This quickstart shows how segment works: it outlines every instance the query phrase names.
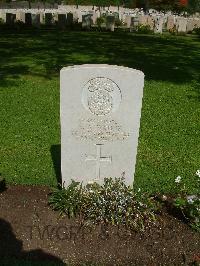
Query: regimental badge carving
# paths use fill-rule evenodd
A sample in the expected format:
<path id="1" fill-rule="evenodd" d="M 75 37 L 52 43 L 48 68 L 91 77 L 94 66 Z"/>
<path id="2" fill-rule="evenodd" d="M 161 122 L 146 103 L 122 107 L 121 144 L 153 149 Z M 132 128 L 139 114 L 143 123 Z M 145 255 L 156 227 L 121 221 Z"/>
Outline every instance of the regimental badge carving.
<path id="1" fill-rule="evenodd" d="M 116 83 L 111 80 L 107 78 L 102 77 L 98 77 L 88 81 L 85 85 L 83 89 L 82 100 L 82 102 L 85 108 L 90 111 L 93 115 L 100 116 L 104 116 L 116 111 L 118 108 L 120 104 L 122 96 L 121 97 L 121 92 L 119 88 Z"/>
<path id="2" fill-rule="evenodd" d="M 88 106 L 90 111 L 95 115 L 105 115 L 109 114 L 112 110 L 113 106 L 113 100 L 111 96 L 110 96 L 108 92 L 102 90 L 98 90 L 93 92 L 92 92 L 88 99 Z"/>
<path id="3" fill-rule="evenodd" d="M 119 108 L 122 97 L 120 89 L 117 84 L 110 79 L 103 77 L 97 77 L 88 81 L 83 88 L 82 99 L 82 103 L 85 108 L 89 113 L 86 117 L 78 121 L 78 127 L 72 131 L 72 135 L 76 138 L 80 140 L 91 141 L 96 144 L 103 143 L 107 141 L 123 140 L 129 137 L 129 133 L 124 132 L 121 127 L 112 117 L 112 113 L 116 111 Z"/>

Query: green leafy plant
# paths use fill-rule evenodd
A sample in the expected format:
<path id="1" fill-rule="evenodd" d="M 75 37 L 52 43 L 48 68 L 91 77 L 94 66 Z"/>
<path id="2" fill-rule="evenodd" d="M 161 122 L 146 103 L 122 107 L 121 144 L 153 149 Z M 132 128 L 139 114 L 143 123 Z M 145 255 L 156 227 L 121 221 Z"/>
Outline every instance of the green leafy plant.
<path id="1" fill-rule="evenodd" d="M 18 30 L 23 29 L 25 27 L 25 23 L 23 21 L 17 20 L 16 20 L 14 24 L 14 27 Z"/>
<path id="2" fill-rule="evenodd" d="M 186 187 L 186 185 L 183 180 L 179 175 L 175 180 L 176 185 L 179 190 L 179 192 L 173 203 L 176 208 L 180 210 L 187 221 L 192 228 L 198 231 L 200 231 L 200 194 L 194 195 L 188 195 Z M 200 188 L 200 170 L 197 170 L 196 175 L 198 177 L 195 183 L 197 188 Z"/>
<path id="3" fill-rule="evenodd" d="M 133 188 L 126 185 L 123 178 L 105 178 L 102 186 L 96 183 L 83 187 L 83 186 L 73 181 L 70 186 L 59 191 L 54 191 L 50 198 L 49 202 L 53 209 L 58 210 L 63 214 L 67 214 L 70 218 L 75 216 L 77 214 L 83 218 L 86 223 L 95 224 L 117 225 L 115 226 L 123 225 L 132 230 L 144 230 L 147 225 L 155 220 L 154 212 L 155 208 L 152 199 L 144 200 L 145 197 L 134 192 Z"/>
<path id="4" fill-rule="evenodd" d="M 199 36 L 200 36 L 200 27 L 195 27 L 193 31 L 193 32 Z"/>
<path id="5" fill-rule="evenodd" d="M 102 16 L 101 16 L 97 18 L 96 23 L 99 29 L 103 28 L 102 27 L 102 24 L 105 23 L 105 18 Z"/>
<path id="6" fill-rule="evenodd" d="M 4 21 L 1 17 L 0 20 L 0 25 L 4 24 Z"/>
<path id="7" fill-rule="evenodd" d="M 153 32 L 150 27 L 149 25 L 139 25 L 135 27 L 135 31 L 138 33 L 145 34 L 149 34 Z"/>
<path id="8" fill-rule="evenodd" d="M 77 216 L 80 213 L 82 201 L 82 185 L 79 184 L 79 182 L 72 181 L 72 183 L 65 189 L 55 189 L 49 198 L 49 203 L 53 208 L 55 210 L 59 211 L 61 215 L 66 214 L 69 218 L 73 218 Z"/>
<path id="9" fill-rule="evenodd" d="M 118 18 L 115 18 L 115 25 L 117 28 L 123 25 L 122 21 Z"/>
<path id="10" fill-rule="evenodd" d="M 176 25 L 174 25 L 170 30 L 169 28 L 169 33 L 173 35 L 176 35 L 177 33 Z"/>

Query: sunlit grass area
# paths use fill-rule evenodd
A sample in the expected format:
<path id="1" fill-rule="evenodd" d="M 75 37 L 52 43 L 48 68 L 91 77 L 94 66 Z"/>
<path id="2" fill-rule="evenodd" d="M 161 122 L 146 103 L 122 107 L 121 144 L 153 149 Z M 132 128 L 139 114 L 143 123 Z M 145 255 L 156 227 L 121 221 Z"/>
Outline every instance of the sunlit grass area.
<path id="1" fill-rule="evenodd" d="M 100 32 L 59 32 L 53 31 L 25 31 L 20 33 L 12 32 L 0 32 L 0 59 L 1 123 L 1 173 L 10 183 L 23 184 L 43 184 L 56 186 L 59 173 L 60 151 L 59 92 L 59 71 L 64 66 L 83 64 L 110 64 L 121 65 L 142 70 L 145 75 L 145 82 L 141 123 L 135 179 L 135 185 L 151 192 L 162 191 L 172 192 L 175 176 L 180 175 L 185 177 L 190 191 L 196 190 L 192 186 L 192 179 L 196 171 L 200 166 L 200 40 L 196 37 L 180 36 L 140 35 L 116 32 L 112 33 Z"/>

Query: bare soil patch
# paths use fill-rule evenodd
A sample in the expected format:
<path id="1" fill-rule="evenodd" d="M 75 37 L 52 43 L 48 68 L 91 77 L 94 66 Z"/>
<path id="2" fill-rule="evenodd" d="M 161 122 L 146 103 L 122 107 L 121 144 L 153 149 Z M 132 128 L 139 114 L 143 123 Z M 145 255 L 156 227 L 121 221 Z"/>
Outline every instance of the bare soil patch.
<path id="1" fill-rule="evenodd" d="M 15 258 L 26 259 L 32 261 L 54 261 L 59 264 L 66 263 L 77 265 L 84 263 L 91 263 L 103 265 L 195 265 L 193 262 L 200 263 L 200 233 L 191 230 L 188 225 L 184 223 L 170 214 L 164 209 L 158 216 L 157 223 L 143 233 L 135 232 L 131 234 L 123 228 L 96 226 L 94 228 L 81 226 L 78 220 L 70 220 L 65 217 L 60 218 L 57 212 L 52 211 L 48 204 L 48 195 L 51 191 L 50 188 L 42 186 L 23 186 L 11 186 L 5 191 L 0 194 L 0 261 L 6 258 Z"/>

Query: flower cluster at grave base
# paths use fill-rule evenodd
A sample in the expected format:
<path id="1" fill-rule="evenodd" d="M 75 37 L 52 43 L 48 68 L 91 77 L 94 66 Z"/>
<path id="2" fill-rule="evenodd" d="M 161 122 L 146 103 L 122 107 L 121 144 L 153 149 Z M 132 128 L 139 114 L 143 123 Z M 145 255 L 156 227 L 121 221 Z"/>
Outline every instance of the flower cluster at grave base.
<path id="1" fill-rule="evenodd" d="M 126 185 L 123 178 L 105 178 L 103 186 L 96 183 L 85 186 L 77 182 L 73 181 L 67 188 L 57 189 L 51 195 L 49 199 L 49 203 L 54 210 L 58 210 L 61 215 L 66 215 L 70 218 L 78 216 L 87 224 L 123 225 L 132 230 L 144 231 L 144 228 L 155 222 L 155 211 L 157 210 L 157 206 L 153 198 L 141 193 L 142 191 L 134 192 L 134 189 Z"/>
<path id="2" fill-rule="evenodd" d="M 199 194 L 197 195 L 188 195 L 186 188 L 186 185 L 183 178 L 180 176 L 176 177 L 175 182 L 177 187 L 178 193 L 178 194 L 174 200 L 174 206 L 181 211 L 183 215 L 192 228 L 193 228 L 198 231 L 200 231 L 200 170 L 196 170 L 196 175 L 193 179 L 193 182 L 197 189 L 198 187 L 199 189 Z"/>

